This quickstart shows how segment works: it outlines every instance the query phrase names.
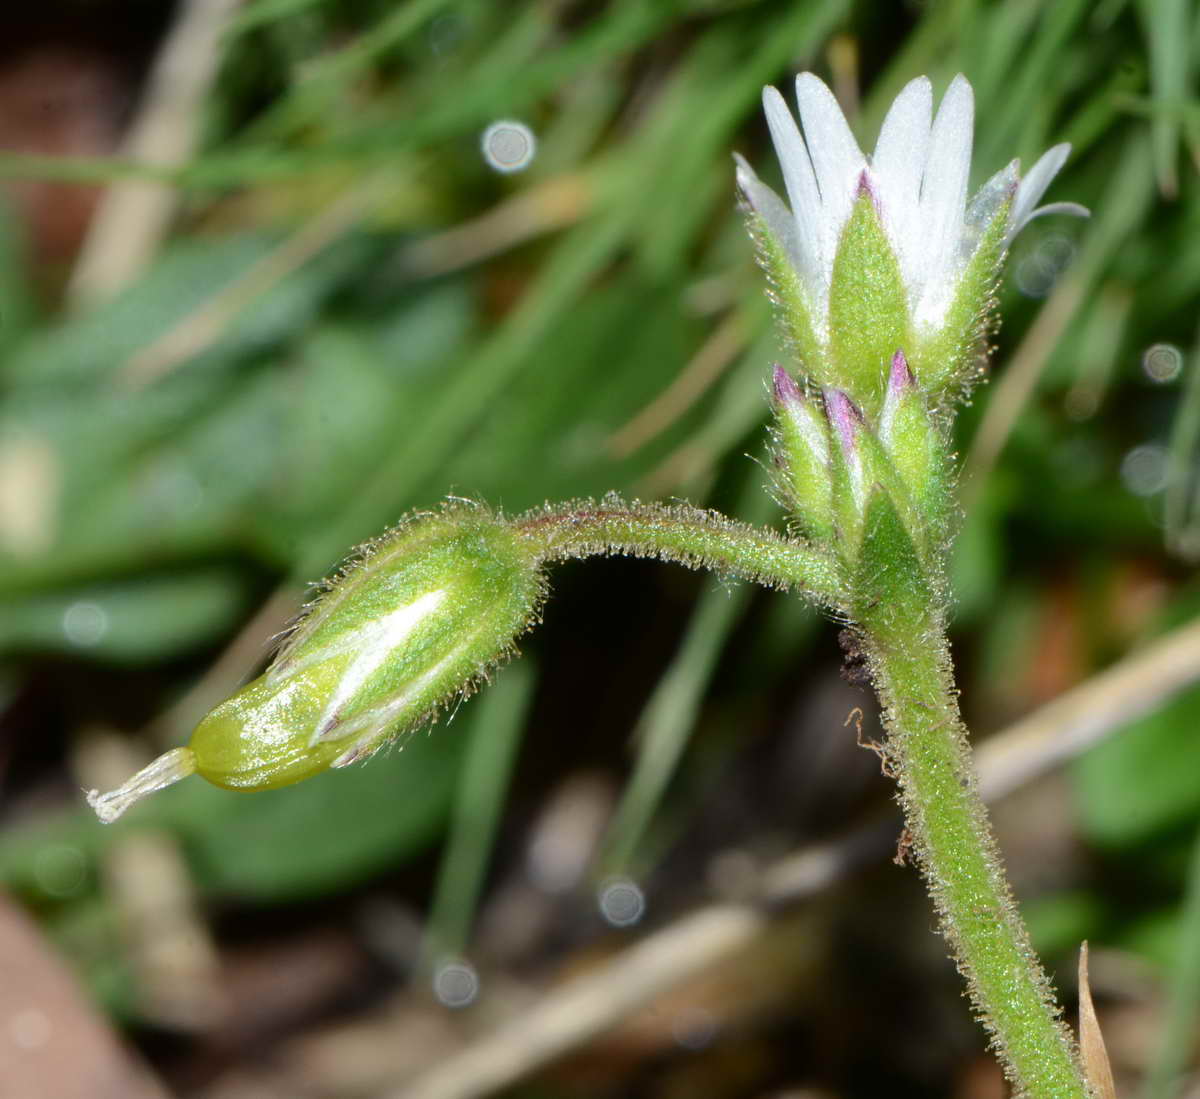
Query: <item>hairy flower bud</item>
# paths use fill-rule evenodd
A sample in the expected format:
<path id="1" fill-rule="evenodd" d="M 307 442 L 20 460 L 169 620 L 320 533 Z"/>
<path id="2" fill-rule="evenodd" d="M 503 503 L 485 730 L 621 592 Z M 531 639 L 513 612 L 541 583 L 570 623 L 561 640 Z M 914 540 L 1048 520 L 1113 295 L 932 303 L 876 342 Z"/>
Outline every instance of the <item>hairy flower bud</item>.
<path id="1" fill-rule="evenodd" d="M 946 521 L 948 466 L 947 450 L 942 426 L 930 409 L 912 374 L 903 351 L 898 349 L 894 354 L 879 424 L 879 439 L 886 454 L 915 509 L 915 523 L 929 527 L 935 537 L 943 532 Z"/>
<path id="2" fill-rule="evenodd" d="M 829 467 L 835 535 L 832 540 L 845 566 L 853 568 L 860 555 L 861 543 L 872 499 L 879 494 L 886 496 L 923 560 L 937 543 L 944 526 L 939 501 L 945 498 L 943 451 L 937 422 L 927 409 L 901 351 L 896 352 L 878 421 L 873 425 L 844 390 L 826 388 L 823 405 L 831 440 Z"/>
<path id="3" fill-rule="evenodd" d="M 830 428 L 823 411 L 804 395 L 795 381 L 781 366 L 775 365 L 773 379 L 773 393 L 776 416 L 775 434 L 777 462 L 780 468 L 779 486 L 788 507 L 799 520 L 806 534 L 816 542 L 827 541 L 833 534 L 833 505 L 829 446 Z"/>
<path id="4" fill-rule="evenodd" d="M 111 794 L 88 796 L 101 819 L 112 820 L 137 799 L 194 771 L 220 787 L 250 790 L 275 788 L 366 757 L 393 737 L 419 726 L 450 700 L 467 691 L 512 649 L 513 642 L 536 615 L 545 588 L 540 567 L 528 544 L 507 523 L 481 508 L 458 507 L 414 518 L 370 546 L 336 577 L 300 622 L 266 672 L 216 708 L 197 727 L 187 748 L 172 750 Z"/>
<path id="5" fill-rule="evenodd" d="M 843 391 L 830 388 L 824 392 L 824 404 L 834 442 L 831 452 L 834 512 L 838 535 L 838 549 L 844 558 L 852 558 L 856 552 L 869 493 L 874 483 L 877 463 L 861 411 Z"/>

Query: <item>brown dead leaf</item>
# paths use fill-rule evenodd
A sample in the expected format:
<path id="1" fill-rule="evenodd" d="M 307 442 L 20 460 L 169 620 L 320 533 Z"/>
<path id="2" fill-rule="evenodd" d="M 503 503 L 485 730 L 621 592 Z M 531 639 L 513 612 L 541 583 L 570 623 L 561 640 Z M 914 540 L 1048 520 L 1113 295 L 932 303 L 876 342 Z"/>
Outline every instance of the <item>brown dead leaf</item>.
<path id="1" fill-rule="evenodd" d="M 1081 945 L 1079 965 L 1079 1014 L 1080 1046 L 1085 1076 L 1097 1099 L 1116 1099 L 1115 1085 L 1107 1052 L 1092 1000 L 1088 975 L 1088 946 L 1085 940 Z"/>

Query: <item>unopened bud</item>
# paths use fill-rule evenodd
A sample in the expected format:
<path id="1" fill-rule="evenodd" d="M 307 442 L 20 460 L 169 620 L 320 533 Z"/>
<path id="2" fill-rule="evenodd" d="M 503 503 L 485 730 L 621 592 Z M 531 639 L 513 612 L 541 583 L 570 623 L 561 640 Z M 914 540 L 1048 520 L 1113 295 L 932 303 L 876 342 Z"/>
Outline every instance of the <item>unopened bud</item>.
<path id="1" fill-rule="evenodd" d="M 840 389 L 825 389 L 824 404 L 831 430 L 831 471 L 834 522 L 837 530 L 836 546 L 843 561 L 849 566 L 856 559 L 868 497 L 876 479 L 878 443 L 871 434 L 857 405 Z"/>
<path id="2" fill-rule="evenodd" d="M 850 566 L 857 560 L 865 522 L 872 498 L 877 489 L 889 497 L 892 505 L 904 521 L 915 544 L 922 548 L 929 543 L 924 522 L 916 511 L 911 492 L 879 436 L 866 421 L 856 404 L 842 390 L 825 390 L 826 408 L 836 445 L 832 449 L 833 502 L 839 536 L 838 548 L 844 562 Z M 899 385 L 899 371 L 894 371 L 894 377 Z"/>
<path id="3" fill-rule="evenodd" d="M 836 442 L 834 466 L 843 468 L 855 510 L 860 511 L 865 504 L 867 484 L 863 449 L 859 443 L 864 427 L 862 414 L 852 400 L 842 390 L 828 389 L 824 393 L 826 409 Z"/>
<path id="4" fill-rule="evenodd" d="M 943 524 L 946 495 L 947 462 L 943 431 L 936 412 L 930 409 L 910 369 L 903 350 L 897 350 L 893 355 L 888 385 L 880 418 L 879 437 L 889 462 L 904 486 L 921 522 L 933 525 L 935 535 Z"/>
<path id="5" fill-rule="evenodd" d="M 832 489 L 829 453 L 829 425 L 824 415 L 802 392 L 793 378 L 782 366 L 774 367 L 773 390 L 776 419 L 777 458 L 782 472 L 782 488 L 789 507 L 803 525 L 805 533 L 815 540 L 825 540 L 833 533 Z"/>
<path id="6" fill-rule="evenodd" d="M 112 819 L 140 797 L 194 771 L 220 787 L 251 790 L 276 788 L 367 757 L 390 739 L 423 723 L 447 702 L 467 691 L 512 649 L 513 642 L 536 615 L 544 585 L 539 564 L 529 547 L 508 524 L 482 509 L 456 508 L 413 519 L 365 550 L 359 561 L 346 569 L 312 607 L 267 671 L 202 719 L 186 748 L 175 749 L 111 794 L 88 797 L 103 819 Z"/>
<path id="7" fill-rule="evenodd" d="M 907 402 L 916 391 L 916 383 L 902 349 L 897 349 L 892 357 L 883 407 L 880 415 L 879 436 L 885 446 L 889 446 L 894 432 L 895 422 L 902 403 Z"/>

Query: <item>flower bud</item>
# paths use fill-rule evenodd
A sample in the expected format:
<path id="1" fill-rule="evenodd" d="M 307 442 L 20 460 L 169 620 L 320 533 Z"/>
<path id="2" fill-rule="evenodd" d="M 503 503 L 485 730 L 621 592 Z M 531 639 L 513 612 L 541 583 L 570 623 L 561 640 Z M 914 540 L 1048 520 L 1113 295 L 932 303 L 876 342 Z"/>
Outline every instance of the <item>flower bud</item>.
<path id="1" fill-rule="evenodd" d="M 806 534 L 816 542 L 829 540 L 833 532 L 833 508 L 829 445 L 829 425 L 823 413 L 804 395 L 795 381 L 785 369 L 778 365 L 774 367 L 773 392 L 776 415 L 775 439 L 777 460 L 781 470 L 781 485 L 787 506 L 799 520 Z"/>
<path id="2" fill-rule="evenodd" d="M 112 820 L 143 795 L 194 772 L 222 787 L 250 790 L 275 788 L 366 757 L 395 736 L 419 726 L 450 700 L 468 690 L 511 650 L 513 641 L 535 618 L 545 588 L 539 564 L 527 543 L 508 524 L 483 509 L 459 507 L 414 518 L 375 543 L 328 585 L 329 591 L 310 608 L 266 672 L 216 708 L 197 727 L 187 748 L 172 750 L 111 794 L 88 796 L 101 819 Z"/>
<path id="3" fill-rule="evenodd" d="M 879 424 L 879 438 L 886 455 L 913 504 L 919 523 L 931 525 L 935 535 L 945 524 L 947 461 L 943 432 L 934 413 L 929 409 L 908 365 L 904 352 L 898 349 L 894 354 Z"/>
<path id="4" fill-rule="evenodd" d="M 923 476 L 930 466 L 927 454 L 924 467 L 916 456 L 910 463 L 898 462 L 879 434 L 868 423 L 858 407 L 842 390 L 826 389 L 825 406 L 835 444 L 831 449 L 833 500 L 838 549 L 844 563 L 851 568 L 858 559 L 868 511 L 874 497 L 882 493 L 899 516 L 917 550 L 924 556 L 937 532 L 921 510 L 904 473 L 911 467 Z M 929 439 L 922 431 L 934 431 L 932 420 L 926 417 L 914 384 L 903 365 L 904 382 L 899 367 L 894 370 L 886 393 L 880 431 L 888 428 L 895 443 L 901 422 L 906 430 L 904 440 L 907 445 L 930 447 Z M 910 384 L 922 416 L 919 424 L 910 422 L 907 388 Z"/>
<path id="5" fill-rule="evenodd" d="M 824 402 L 834 444 L 831 448 L 831 458 L 834 512 L 839 535 L 838 546 L 844 558 L 852 559 L 856 552 L 869 492 L 875 480 L 872 448 L 868 446 L 868 431 L 861 412 L 851 399 L 840 389 L 826 389 L 824 395 Z"/>

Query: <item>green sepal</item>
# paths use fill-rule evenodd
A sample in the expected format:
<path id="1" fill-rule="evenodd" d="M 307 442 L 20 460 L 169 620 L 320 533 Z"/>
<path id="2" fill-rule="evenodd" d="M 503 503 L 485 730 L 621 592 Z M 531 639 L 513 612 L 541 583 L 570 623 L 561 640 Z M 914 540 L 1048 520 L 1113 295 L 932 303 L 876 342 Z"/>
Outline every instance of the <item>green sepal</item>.
<path id="1" fill-rule="evenodd" d="M 879 411 L 885 389 L 891 357 L 897 348 L 911 346 L 912 325 L 906 291 L 898 260 L 882 225 L 871 192 L 862 187 L 842 232 L 834 262 L 830 287 L 829 312 L 830 353 L 838 387 L 848 392 L 871 419 Z"/>
<path id="2" fill-rule="evenodd" d="M 828 423 L 823 412 L 811 399 L 804 396 L 794 381 L 778 366 L 774 385 L 776 418 L 773 432 L 775 457 L 778 474 L 775 479 L 782 503 L 792 515 L 803 532 L 814 544 L 828 544 L 834 532 L 833 489 L 830 462 L 831 442 Z"/>
<path id="3" fill-rule="evenodd" d="M 863 449 L 858 443 L 866 428 L 860 413 L 844 394 L 830 390 L 825 395 L 826 407 L 831 426 L 830 472 L 832 488 L 833 520 L 836 532 L 834 544 L 844 566 L 852 570 L 857 556 L 867 498 L 874 481 L 874 471 L 864 461 Z M 847 402 L 848 410 L 839 415 L 836 404 L 839 399 Z"/>
<path id="4" fill-rule="evenodd" d="M 805 375 L 826 385 L 833 380 L 824 350 L 816 336 L 812 317 L 799 275 L 782 244 L 777 240 L 763 217 L 752 211 L 747 216 L 749 231 L 754 244 L 758 261 L 766 276 L 768 285 L 767 295 L 773 306 L 785 345 Z"/>
<path id="5" fill-rule="evenodd" d="M 908 361 L 919 384 L 937 406 L 946 407 L 959 400 L 982 376 L 987 354 L 987 342 L 996 309 L 996 288 L 1005 253 L 1004 245 L 1011 200 L 1003 202 L 988 224 L 961 275 L 953 298 L 940 327 L 925 339 L 897 346 L 912 347 Z"/>
<path id="6" fill-rule="evenodd" d="M 894 471 L 913 510 L 911 523 L 920 525 L 925 535 L 916 539 L 918 544 L 935 545 L 943 542 L 948 528 L 948 508 L 951 497 L 951 465 L 942 417 L 937 411 L 929 409 L 922 393 L 915 385 L 910 385 L 897 395 L 888 394 L 880 430 L 881 442 L 888 464 Z"/>
<path id="7" fill-rule="evenodd" d="M 859 445 L 867 477 L 868 494 L 874 489 L 882 489 L 891 499 L 922 559 L 927 561 L 930 549 L 937 543 L 933 531 L 929 527 L 928 519 L 898 465 L 875 433 L 865 426 L 860 433 Z"/>
<path id="8" fill-rule="evenodd" d="M 863 517 L 861 542 L 852 575 L 850 612 L 854 620 L 879 635 L 920 645 L 919 635 L 928 619 L 928 611 L 936 602 L 931 578 L 907 526 L 890 494 L 877 485 L 870 494 Z"/>

